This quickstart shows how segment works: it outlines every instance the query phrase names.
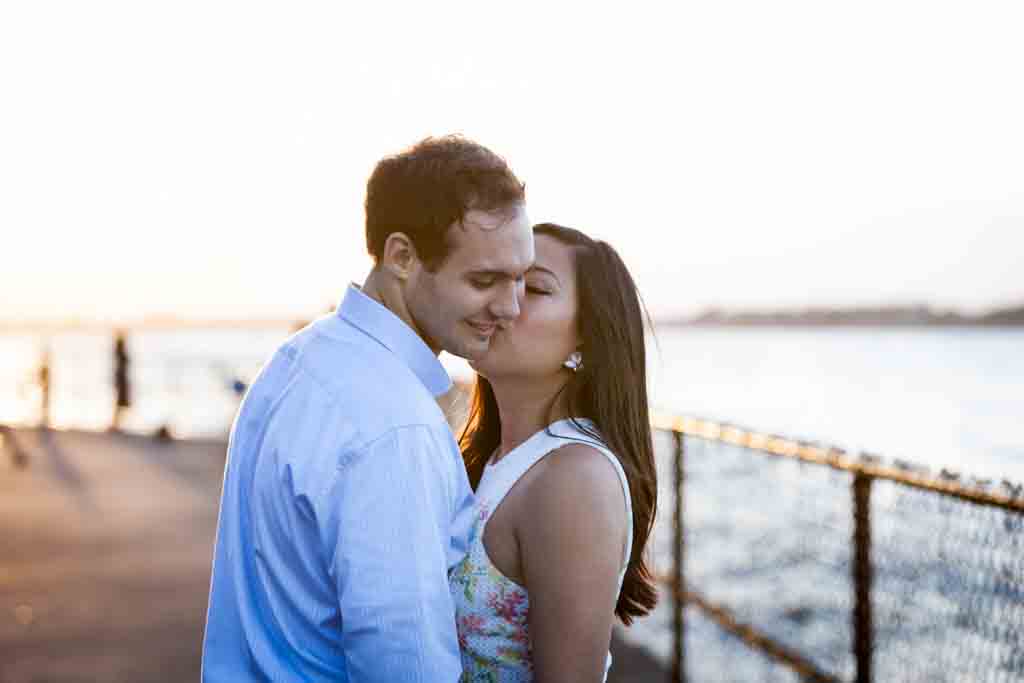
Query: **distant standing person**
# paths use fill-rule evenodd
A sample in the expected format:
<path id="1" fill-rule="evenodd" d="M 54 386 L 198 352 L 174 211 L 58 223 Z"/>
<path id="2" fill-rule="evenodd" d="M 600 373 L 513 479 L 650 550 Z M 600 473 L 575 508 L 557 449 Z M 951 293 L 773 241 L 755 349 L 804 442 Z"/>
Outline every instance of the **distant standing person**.
<path id="1" fill-rule="evenodd" d="M 116 431 L 120 430 L 123 411 L 131 406 L 131 396 L 129 376 L 130 361 L 126 346 L 125 334 L 119 331 L 116 336 L 114 350 L 114 382 L 116 397 L 114 413 L 111 428 Z"/>
<path id="2" fill-rule="evenodd" d="M 49 344 L 44 346 L 40 362 L 38 380 L 40 391 L 40 428 L 44 429 L 48 429 L 50 425 L 50 384 L 51 378 L 50 374 L 51 358 Z"/>

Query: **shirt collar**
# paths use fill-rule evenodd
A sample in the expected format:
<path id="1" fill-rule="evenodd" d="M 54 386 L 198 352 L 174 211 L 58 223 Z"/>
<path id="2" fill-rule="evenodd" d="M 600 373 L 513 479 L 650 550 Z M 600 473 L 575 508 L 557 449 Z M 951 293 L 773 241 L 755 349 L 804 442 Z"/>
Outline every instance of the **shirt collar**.
<path id="1" fill-rule="evenodd" d="M 357 285 L 351 284 L 337 310 L 337 315 L 373 338 L 401 359 L 435 397 L 445 393 L 451 389 L 453 383 L 438 358 L 417 333 L 391 311 L 361 291 Z"/>

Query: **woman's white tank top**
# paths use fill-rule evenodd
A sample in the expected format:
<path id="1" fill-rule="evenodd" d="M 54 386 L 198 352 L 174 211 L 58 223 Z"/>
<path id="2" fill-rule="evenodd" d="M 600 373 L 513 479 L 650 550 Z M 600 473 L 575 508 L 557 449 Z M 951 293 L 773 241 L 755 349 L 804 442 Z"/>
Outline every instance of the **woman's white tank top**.
<path id="1" fill-rule="evenodd" d="M 586 443 L 604 455 L 612 464 L 623 488 L 628 526 L 627 540 L 619 581 L 620 590 L 631 552 L 633 535 L 631 500 L 627 478 L 618 460 L 605 444 L 584 431 L 571 418 L 556 422 L 532 436 L 496 463 L 486 466 L 476 492 L 477 517 L 470 537 L 468 554 L 450 571 L 449 579 L 455 606 L 459 641 L 463 665 L 462 682 L 513 683 L 533 681 L 533 671 L 530 640 L 527 625 L 529 601 L 526 589 L 502 574 L 489 559 L 483 542 L 484 530 L 491 515 L 519 479 L 535 464 L 552 451 L 574 442 Z M 596 432 L 591 421 L 577 418 L 576 422 Z M 611 656 L 609 652 L 605 674 L 611 664 Z"/>

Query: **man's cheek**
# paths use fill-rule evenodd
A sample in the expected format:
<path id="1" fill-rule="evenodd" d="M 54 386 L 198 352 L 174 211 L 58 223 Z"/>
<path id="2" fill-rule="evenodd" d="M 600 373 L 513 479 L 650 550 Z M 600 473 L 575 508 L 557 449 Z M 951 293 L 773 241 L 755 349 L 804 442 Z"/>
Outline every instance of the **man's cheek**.
<path id="1" fill-rule="evenodd" d="M 465 286 L 454 292 L 455 298 L 451 303 L 455 309 L 460 311 L 465 315 L 472 315 L 478 310 L 483 307 L 481 303 L 485 298 L 474 288 L 470 286 Z"/>

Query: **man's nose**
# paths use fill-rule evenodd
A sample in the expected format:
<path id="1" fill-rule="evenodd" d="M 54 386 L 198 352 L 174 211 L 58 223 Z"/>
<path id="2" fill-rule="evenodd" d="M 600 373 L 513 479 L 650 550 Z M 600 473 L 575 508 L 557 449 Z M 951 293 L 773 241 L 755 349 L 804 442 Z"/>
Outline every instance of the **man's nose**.
<path id="1" fill-rule="evenodd" d="M 496 298 L 492 303 L 491 311 L 494 316 L 499 319 L 512 320 L 518 317 L 520 313 L 519 290 L 518 282 L 513 281 L 502 287 L 500 292 Z"/>

